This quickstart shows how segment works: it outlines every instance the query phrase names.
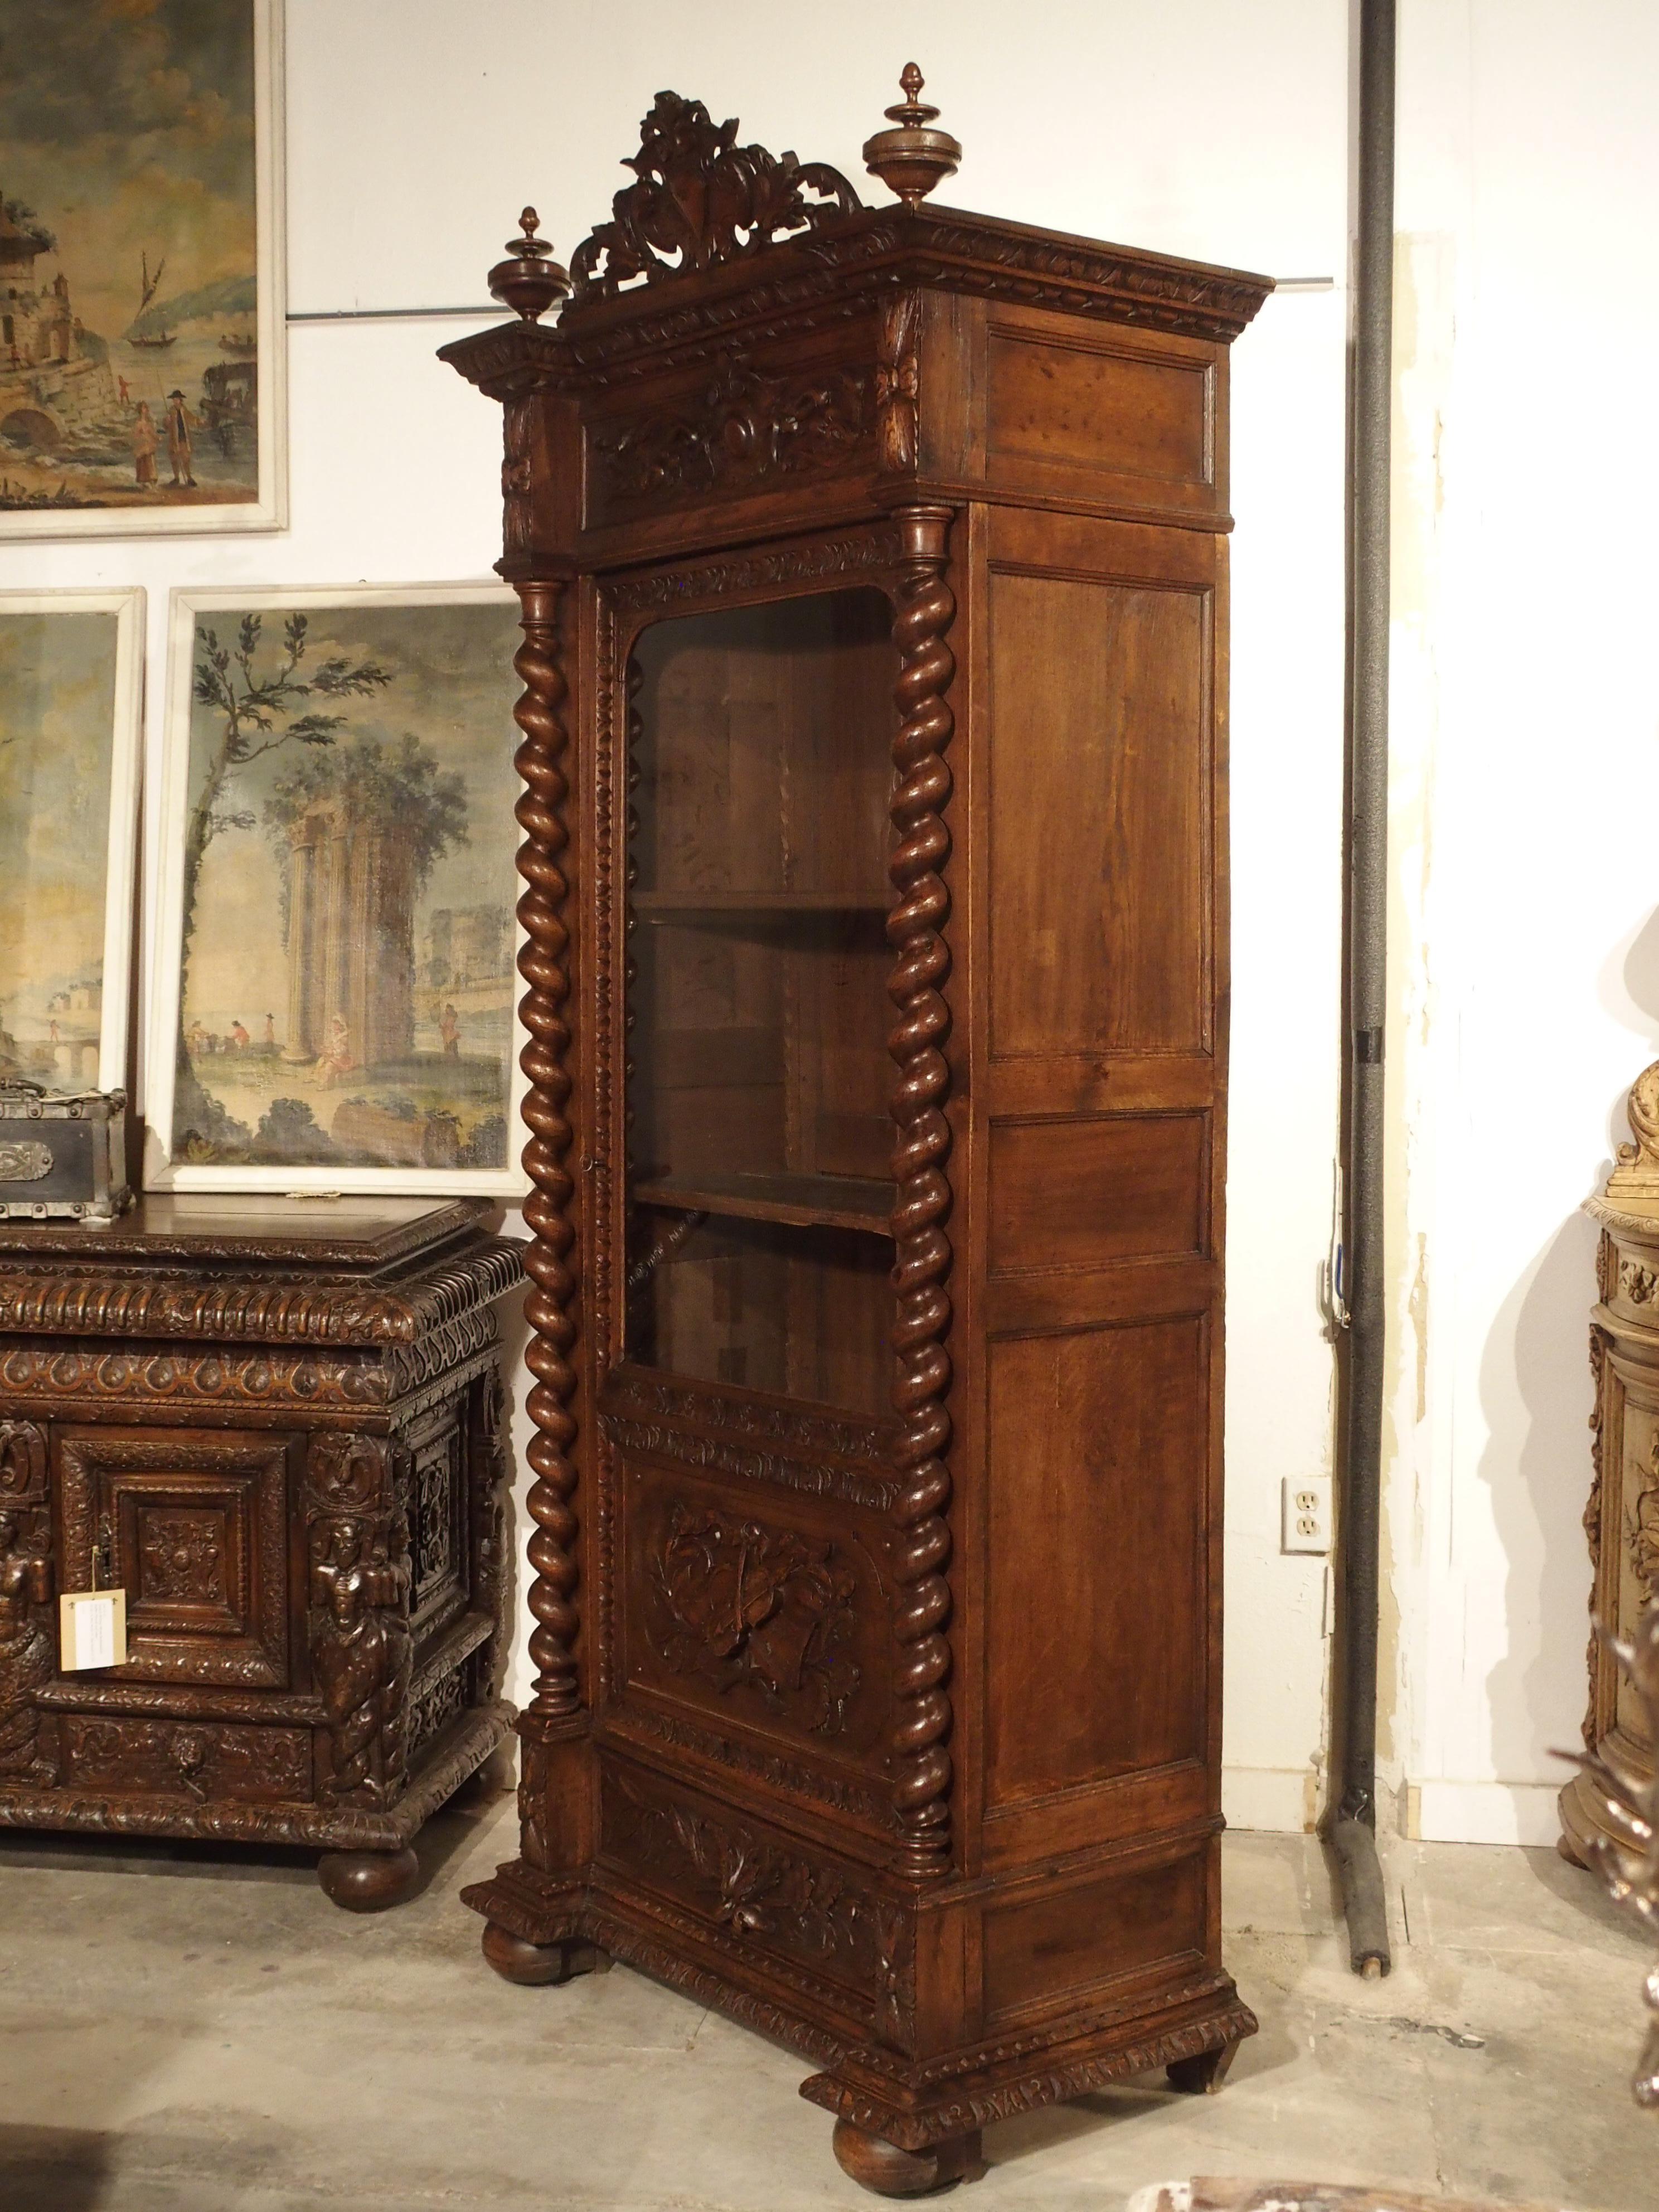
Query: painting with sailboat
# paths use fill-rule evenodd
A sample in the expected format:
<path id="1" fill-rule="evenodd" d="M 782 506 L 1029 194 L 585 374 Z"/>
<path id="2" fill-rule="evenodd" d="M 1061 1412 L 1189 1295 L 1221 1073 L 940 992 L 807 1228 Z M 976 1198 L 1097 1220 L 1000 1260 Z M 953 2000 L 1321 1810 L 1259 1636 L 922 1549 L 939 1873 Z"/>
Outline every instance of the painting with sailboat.
<path id="1" fill-rule="evenodd" d="M 0 75 L 0 537 L 272 527 L 283 520 L 281 411 L 283 352 L 276 98 L 280 0 L 4 0 L 6 70 Z"/>

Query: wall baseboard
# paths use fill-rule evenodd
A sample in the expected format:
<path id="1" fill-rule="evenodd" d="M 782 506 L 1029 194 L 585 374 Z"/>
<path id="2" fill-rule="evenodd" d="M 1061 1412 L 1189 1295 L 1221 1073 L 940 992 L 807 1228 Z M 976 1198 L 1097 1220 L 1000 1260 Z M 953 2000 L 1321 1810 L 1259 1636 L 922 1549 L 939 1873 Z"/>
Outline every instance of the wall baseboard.
<path id="1" fill-rule="evenodd" d="M 1316 1778 L 1310 1769 L 1279 1769 L 1224 1765 L 1222 1789 L 1223 1812 L 1228 1826 L 1232 1829 L 1299 1834 L 1312 1831 L 1317 1810 Z"/>
<path id="2" fill-rule="evenodd" d="M 1405 1832 L 1412 1839 L 1547 1847 L 1554 1846 L 1560 1832 L 1557 1802 L 1560 1784 L 1431 1780 L 1407 1785 Z"/>

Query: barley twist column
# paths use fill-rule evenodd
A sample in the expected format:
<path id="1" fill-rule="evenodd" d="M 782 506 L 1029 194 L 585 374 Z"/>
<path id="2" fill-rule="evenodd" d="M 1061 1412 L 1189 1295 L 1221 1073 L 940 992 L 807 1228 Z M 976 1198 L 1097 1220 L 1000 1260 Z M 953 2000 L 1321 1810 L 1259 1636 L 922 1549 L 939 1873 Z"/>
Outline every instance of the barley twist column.
<path id="1" fill-rule="evenodd" d="M 951 1194 L 944 1170 L 951 1138 L 942 1109 L 950 1074 L 940 1048 L 950 1024 L 940 988 L 950 962 L 941 932 L 951 902 L 942 875 L 951 842 L 942 815 L 952 787 L 944 755 L 954 726 L 945 696 L 956 665 L 945 639 L 956 607 L 945 578 L 951 510 L 918 506 L 897 514 L 905 561 L 894 631 L 902 664 L 895 696 L 902 723 L 893 748 L 898 781 L 890 811 L 898 841 L 889 869 L 898 897 L 887 927 L 896 958 L 888 990 L 899 1015 L 889 1043 L 900 1075 L 894 1096 L 896 1196 L 892 1221 L 896 1249 L 895 1407 L 901 1419 L 895 1574 L 900 1588 L 894 1626 L 897 1645 L 895 1806 L 902 1839 L 896 1865 L 912 1877 L 939 1876 L 949 1870 L 950 1704 L 949 1584 L 951 1480 L 945 1458 L 951 1431 L 948 1411 L 951 1245 L 945 1230 Z"/>
<path id="2" fill-rule="evenodd" d="M 573 1396 L 575 1279 L 568 1261 L 575 1235 L 569 1216 L 574 1183 L 565 1164 L 573 1133 L 566 1113 L 572 1085 L 567 1068 L 569 935 L 562 915 L 569 888 L 561 861 L 568 840 L 563 816 L 569 789 L 562 766 L 568 743 L 561 713 L 568 690 L 559 664 L 556 624 L 562 583 L 537 581 L 519 585 L 525 639 L 514 664 L 526 688 L 514 711 L 523 738 L 514 763 L 526 787 L 515 811 L 525 836 L 516 864 L 527 885 L 517 910 L 528 938 L 517 963 L 527 987 L 520 1015 L 529 1036 L 520 1061 L 531 1085 L 522 1109 L 531 1135 L 522 1158 L 532 1187 L 524 1213 L 532 1237 L 524 1261 L 532 1285 L 526 1306 L 532 1334 L 526 1359 L 535 1378 L 526 1407 L 536 1433 L 527 1453 L 534 1478 L 526 1504 L 535 1527 L 526 1551 L 533 1575 L 527 1601 L 537 1623 L 528 1647 L 535 1671 L 532 1695 L 521 1724 L 527 1748 L 555 1722 L 578 1710 L 576 1584 Z"/>

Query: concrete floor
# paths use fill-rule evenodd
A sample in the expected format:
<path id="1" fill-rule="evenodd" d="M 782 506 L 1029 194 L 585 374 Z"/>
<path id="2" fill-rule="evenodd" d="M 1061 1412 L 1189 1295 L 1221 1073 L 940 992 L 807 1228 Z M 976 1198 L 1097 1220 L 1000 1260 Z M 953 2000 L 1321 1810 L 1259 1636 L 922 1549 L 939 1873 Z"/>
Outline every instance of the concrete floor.
<path id="1" fill-rule="evenodd" d="M 300 1860 L 216 1859 L 64 1838 L 0 1838 L 0 2205 L 5 2212 L 783 2212 L 872 2203 L 832 2163 L 828 2117 L 796 2096 L 804 2063 L 623 1969 L 556 1990 L 512 1989 L 485 1969 L 455 1890 L 511 1849 L 511 1800 L 447 1814 L 428 1830 L 428 1887 L 401 1911 L 356 1920 L 328 1905 Z M 1115 2212 L 1146 2184 L 1200 2173 L 1369 2183 L 1618 2212 L 1652 2212 L 1659 2170 L 1659 2117 L 1638 2112 L 1626 2087 L 1640 2039 L 1645 1949 L 1582 1876 L 1545 1851 L 1392 1844 L 1389 1852 L 1397 1965 L 1389 1981 L 1364 1984 L 1347 1972 L 1322 1854 L 1309 1839 L 1241 1833 L 1226 1842 L 1229 1961 L 1263 2024 L 1217 2099 L 1181 2099 L 1150 2080 L 987 2130 L 988 2175 L 957 2201 L 970 2211 Z"/>

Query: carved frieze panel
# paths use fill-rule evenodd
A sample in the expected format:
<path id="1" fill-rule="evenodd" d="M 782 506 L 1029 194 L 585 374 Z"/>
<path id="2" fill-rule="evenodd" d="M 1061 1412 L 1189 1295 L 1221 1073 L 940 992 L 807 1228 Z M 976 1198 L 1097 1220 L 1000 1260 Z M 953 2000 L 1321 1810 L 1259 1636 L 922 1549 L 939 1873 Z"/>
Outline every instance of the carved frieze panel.
<path id="1" fill-rule="evenodd" d="M 313 1353 L 215 1352 L 199 1353 L 97 1348 L 82 1351 L 15 1346 L 0 1354 L 0 1389 L 9 1398 L 40 1403 L 96 1401 L 153 1418 L 205 1407 L 240 1407 L 299 1413 L 382 1405 L 389 1395 L 388 1371 L 376 1361 L 362 1357 L 325 1358 Z"/>
<path id="2" fill-rule="evenodd" d="M 60 1719 L 64 1786 L 122 1792 L 177 1793 L 198 1804 L 212 1801 L 307 1802 L 312 1798 L 312 1738 L 308 1730 L 145 1718 L 67 1714 Z"/>
<path id="3" fill-rule="evenodd" d="M 875 2033 L 890 2043 L 905 2040 L 914 2015 L 914 1937 L 909 1916 L 900 1905 L 850 1874 L 729 1814 L 702 1806 L 681 1790 L 610 1770 L 604 1780 L 603 1846 L 607 1854 L 699 1911 L 715 1936 L 739 1952 L 754 1948 L 799 1964 L 864 1999 Z"/>
<path id="4" fill-rule="evenodd" d="M 902 550 L 896 531 L 878 526 L 760 551 L 702 559 L 624 578 L 616 585 L 611 603 L 619 612 L 647 612 L 670 606 L 683 609 L 764 590 L 847 580 L 854 575 L 897 568 Z"/>
<path id="5" fill-rule="evenodd" d="M 764 489 L 777 481 L 818 475 L 874 454 L 874 372 L 856 365 L 806 374 L 768 372 L 736 349 L 725 356 L 696 398 L 673 405 L 660 405 L 596 428 L 591 435 L 598 521 L 618 504 L 674 503 L 717 492 Z"/>

